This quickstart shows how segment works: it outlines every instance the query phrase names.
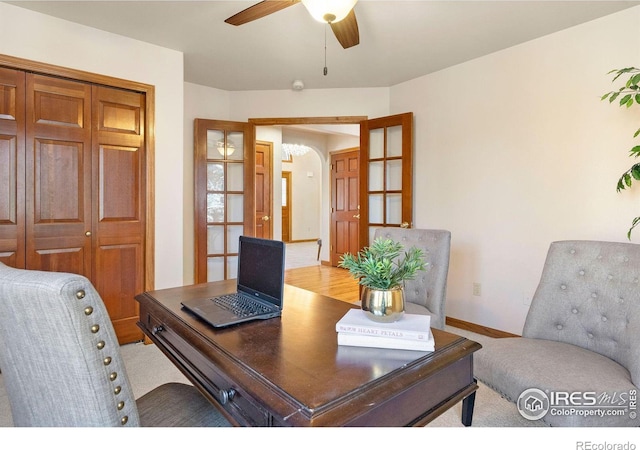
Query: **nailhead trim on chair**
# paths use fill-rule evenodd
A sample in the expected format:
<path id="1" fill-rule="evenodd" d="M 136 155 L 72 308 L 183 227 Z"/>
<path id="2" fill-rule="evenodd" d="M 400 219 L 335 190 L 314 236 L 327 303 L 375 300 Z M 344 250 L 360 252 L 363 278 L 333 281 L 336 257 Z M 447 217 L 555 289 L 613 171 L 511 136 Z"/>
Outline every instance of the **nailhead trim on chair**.
<path id="1" fill-rule="evenodd" d="M 89 305 L 84 307 L 84 313 L 88 318 L 93 314 L 94 310 L 93 306 Z M 100 331 L 100 324 L 93 324 L 90 328 L 90 332 L 97 335 Z M 99 340 L 96 345 L 97 350 L 101 351 L 104 350 L 106 345 L 104 340 Z M 76 294 L 77 300 L 83 300 L 86 296 L 85 290 L 79 290 Z M 112 356 L 105 356 L 103 359 L 103 363 L 105 367 L 109 366 L 112 362 Z M 122 411 L 125 406 L 125 401 L 122 400 L 117 402 L 116 407 L 117 411 Z M 109 374 L 109 378 L 111 382 L 115 382 L 118 376 L 117 372 L 114 371 Z M 123 426 L 128 423 L 128 415 L 123 415 L 120 420 L 120 424 Z M 114 388 L 113 392 L 115 396 L 119 395 L 122 389 L 120 385 L 119 385 Z"/>

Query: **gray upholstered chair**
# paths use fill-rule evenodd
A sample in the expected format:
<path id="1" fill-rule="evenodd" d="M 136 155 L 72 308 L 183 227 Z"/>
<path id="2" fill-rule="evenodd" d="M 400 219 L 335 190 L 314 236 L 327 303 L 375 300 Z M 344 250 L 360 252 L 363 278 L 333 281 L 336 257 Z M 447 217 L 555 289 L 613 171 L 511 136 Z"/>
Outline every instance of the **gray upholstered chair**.
<path id="1" fill-rule="evenodd" d="M 407 229 L 394 227 L 376 228 L 373 239 L 380 237 L 389 238 L 402 243 L 406 250 L 414 246 L 422 249 L 425 254 L 425 260 L 428 264 L 426 271 L 417 275 L 415 279 L 405 281 L 405 311 L 410 314 L 427 314 L 431 316 L 431 327 L 444 330 L 445 322 L 445 309 L 446 291 L 450 252 L 451 233 L 445 230 Z"/>
<path id="2" fill-rule="evenodd" d="M 521 337 L 499 339 L 483 342 L 483 348 L 474 354 L 474 373 L 477 378 L 515 404 L 526 389 L 537 389 L 547 395 L 549 411 L 540 420 L 551 426 L 640 426 L 640 419 L 632 411 L 630 396 L 640 388 L 640 244 L 590 241 L 562 241 L 551 243 L 538 287 L 532 300 Z M 554 405 L 564 405 L 553 399 L 554 392 L 574 393 L 575 399 L 567 404 L 581 403 L 587 407 L 603 394 L 622 409 L 627 408 L 625 415 L 585 416 L 576 414 L 562 415 L 550 411 Z M 534 419 L 536 409 L 527 413 Z M 546 409 L 541 406 L 540 415 Z"/>
<path id="3" fill-rule="evenodd" d="M 134 399 L 113 327 L 101 298 L 87 279 L 79 275 L 14 269 L 0 263 L 0 364 L 15 426 L 89 426 L 229 426 L 228 422 L 193 386 L 181 383 L 167 383 L 142 396 L 138 401 Z"/>

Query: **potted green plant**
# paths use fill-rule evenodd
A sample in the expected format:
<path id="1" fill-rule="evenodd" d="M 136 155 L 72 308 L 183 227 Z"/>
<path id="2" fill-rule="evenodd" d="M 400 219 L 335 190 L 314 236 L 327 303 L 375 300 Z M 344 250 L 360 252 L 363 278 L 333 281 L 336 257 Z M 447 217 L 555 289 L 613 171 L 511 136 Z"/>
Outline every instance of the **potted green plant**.
<path id="1" fill-rule="evenodd" d="M 338 266 L 349 270 L 350 274 L 363 286 L 361 297 L 361 307 L 371 319 L 381 322 L 390 322 L 397 321 L 404 313 L 404 281 L 413 279 L 418 271 L 422 271 L 426 269 L 427 264 L 424 260 L 424 255 L 421 249 L 413 247 L 401 254 L 403 250 L 403 244 L 379 236 L 369 247 L 365 247 L 356 254 L 346 253 L 341 256 Z"/>
<path id="2" fill-rule="evenodd" d="M 640 69 L 633 67 L 621 69 L 615 69 L 609 72 L 610 74 L 614 73 L 613 83 L 620 77 L 627 74 L 629 77 L 624 85 L 617 90 L 608 92 L 601 97 L 601 101 L 607 99 L 612 103 L 617 100 L 619 105 L 629 108 L 634 104 L 640 104 Z M 620 177 L 617 184 L 617 193 L 632 186 L 634 180 L 640 180 L 640 163 L 635 163 L 626 171 Z M 633 219 L 630 228 L 627 233 L 628 239 L 631 239 L 631 234 L 634 228 L 640 224 L 640 216 Z M 640 145 L 637 145 L 630 149 L 630 156 L 637 158 L 640 154 Z M 634 133 L 634 139 L 640 135 L 640 128 Z"/>

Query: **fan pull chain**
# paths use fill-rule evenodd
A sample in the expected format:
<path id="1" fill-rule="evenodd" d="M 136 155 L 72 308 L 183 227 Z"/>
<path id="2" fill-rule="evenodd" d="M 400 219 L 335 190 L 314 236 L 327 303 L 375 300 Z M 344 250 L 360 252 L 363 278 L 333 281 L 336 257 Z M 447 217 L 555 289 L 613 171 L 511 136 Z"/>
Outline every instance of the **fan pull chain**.
<path id="1" fill-rule="evenodd" d="M 327 26 L 329 25 L 325 26 L 324 35 L 324 40 L 325 60 L 325 64 L 323 72 L 323 73 L 325 77 L 328 73 L 327 62 Z"/>

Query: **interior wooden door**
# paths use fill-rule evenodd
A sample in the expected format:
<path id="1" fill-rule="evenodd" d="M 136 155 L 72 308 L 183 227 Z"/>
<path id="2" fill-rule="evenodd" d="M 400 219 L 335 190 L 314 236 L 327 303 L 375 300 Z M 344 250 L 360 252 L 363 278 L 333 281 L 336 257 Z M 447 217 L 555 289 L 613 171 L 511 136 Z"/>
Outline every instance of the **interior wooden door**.
<path id="1" fill-rule="evenodd" d="M 25 186 L 24 182 L 25 166 L 25 140 L 24 132 L 25 110 L 25 73 L 21 71 L 0 67 L 0 261 L 10 266 L 17 267 L 25 267 L 25 243 L 24 208 Z"/>
<path id="2" fill-rule="evenodd" d="M 154 126 L 153 112 L 154 92 L 153 86 L 22 60 L 0 55 L 0 261 L 19 268 L 77 273 L 86 276 L 97 289 L 106 305 L 121 343 L 140 340 L 143 336 L 137 326 L 138 310 L 134 295 L 145 290 L 153 290 L 154 274 L 153 202 L 145 201 L 153 182 L 153 142 L 144 138 Z M 102 87 L 108 84 L 117 88 Z"/>
<path id="3" fill-rule="evenodd" d="M 342 255 L 347 252 L 354 254 L 358 252 L 360 244 L 359 239 L 360 213 L 359 182 L 359 149 L 345 152 L 336 152 L 331 154 L 331 233 L 330 258 L 332 266 L 337 266 Z"/>
<path id="4" fill-rule="evenodd" d="M 256 221 L 255 232 L 255 236 L 261 238 L 268 239 L 272 239 L 272 164 L 273 144 L 270 142 L 257 141 L 255 147 L 255 215 Z"/>
<path id="5" fill-rule="evenodd" d="M 140 307 L 134 297 L 144 290 L 146 199 L 145 95 L 140 93 L 94 85 L 92 92 L 93 102 L 93 129 L 92 176 L 93 209 L 92 232 L 94 254 L 93 261 L 93 283 L 103 299 L 120 342 L 132 342 L 143 339 L 143 333 L 137 325 Z"/>
<path id="6" fill-rule="evenodd" d="M 292 215 L 291 204 L 292 206 L 292 186 L 291 188 L 292 175 L 291 171 L 282 171 L 282 242 L 291 242 L 292 225 L 291 221 Z"/>
<path id="7" fill-rule="evenodd" d="M 360 204 L 361 208 L 360 233 L 360 247 L 368 246 L 372 240 L 376 227 L 396 227 L 411 228 L 413 224 L 413 197 L 412 193 L 413 181 L 413 112 L 361 121 L 360 132 L 361 151 L 360 156 Z"/>
<path id="8" fill-rule="evenodd" d="M 33 74 L 26 74 L 26 268 L 30 269 L 77 273 L 92 279 L 91 164 L 91 86 L 85 83 Z"/>
<path id="9" fill-rule="evenodd" d="M 195 231 L 195 283 L 237 278 L 237 260 L 239 236 L 243 234 L 249 236 L 255 236 L 255 173 L 254 126 L 249 123 L 200 119 L 195 119 L 194 125 Z"/>

